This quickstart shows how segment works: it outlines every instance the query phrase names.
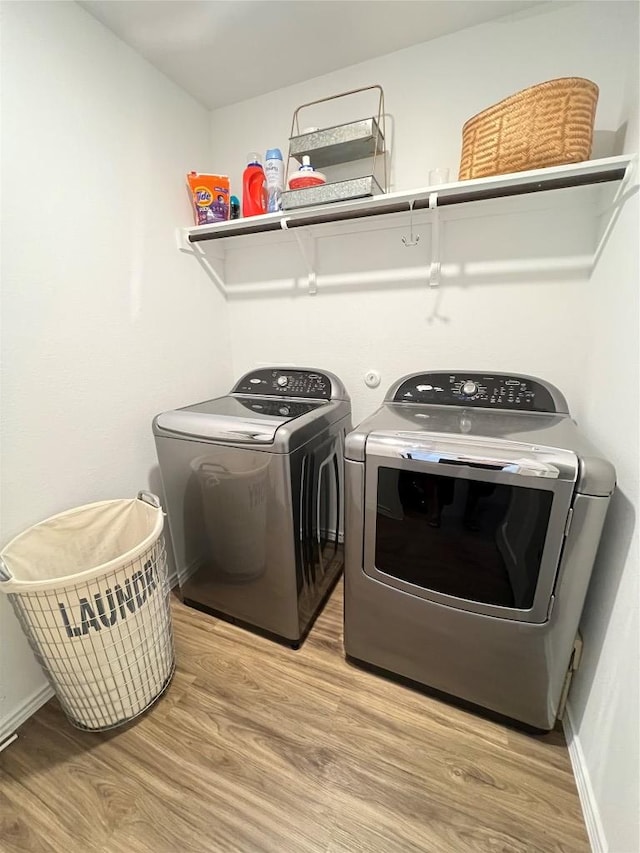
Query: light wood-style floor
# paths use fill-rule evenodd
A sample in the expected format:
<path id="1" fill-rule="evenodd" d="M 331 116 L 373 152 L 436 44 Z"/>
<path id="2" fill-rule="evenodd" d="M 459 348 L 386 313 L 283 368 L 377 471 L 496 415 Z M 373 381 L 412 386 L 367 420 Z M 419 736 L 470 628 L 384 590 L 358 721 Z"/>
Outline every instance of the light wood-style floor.
<path id="1" fill-rule="evenodd" d="M 174 603 L 178 670 L 166 695 L 138 722 L 110 733 L 88 734 L 71 728 L 53 699 L 22 727 L 18 741 L 0 755 L 0 851 L 46 851 L 118 853 L 376 853 L 490 853 L 586 853 L 589 848 L 567 750 L 560 732 L 535 738 L 346 664 L 342 652 L 342 589 L 340 585 L 300 651 L 293 651 Z"/>

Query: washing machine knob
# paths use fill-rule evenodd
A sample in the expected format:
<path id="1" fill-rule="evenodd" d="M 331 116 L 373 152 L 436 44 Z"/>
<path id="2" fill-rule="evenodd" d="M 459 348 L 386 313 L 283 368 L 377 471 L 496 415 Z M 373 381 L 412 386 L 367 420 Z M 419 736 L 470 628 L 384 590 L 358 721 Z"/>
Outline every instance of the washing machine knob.
<path id="1" fill-rule="evenodd" d="M 466 396 L 470 396 L 474 395 L 478 391 L 478 387 L 476 383 L 470 380 L 466 380 L 462 387 L 462 391 Z"/>
<path id="2" fill-rule="evenodd" d="M 277 379 L 277 385 L 281 387 L 285 387 L 288 383 L 288 377 L 285 375 L 279 375 Z"/>

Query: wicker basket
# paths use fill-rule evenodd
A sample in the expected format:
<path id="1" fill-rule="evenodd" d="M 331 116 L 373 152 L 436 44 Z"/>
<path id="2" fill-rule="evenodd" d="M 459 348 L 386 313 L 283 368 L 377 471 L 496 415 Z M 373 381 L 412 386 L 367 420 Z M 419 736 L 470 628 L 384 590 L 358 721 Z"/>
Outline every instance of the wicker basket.
<path id="1" fill-rule="evenodd" d="M 591 153 L 594 119 L 599 89 L 593 82 L 582 78 L 558 78 L 527 88 L 492 106 L 468 120 L 463 127 L 463 140 L 459 180 L 516 172 L 587 160 Z"/>

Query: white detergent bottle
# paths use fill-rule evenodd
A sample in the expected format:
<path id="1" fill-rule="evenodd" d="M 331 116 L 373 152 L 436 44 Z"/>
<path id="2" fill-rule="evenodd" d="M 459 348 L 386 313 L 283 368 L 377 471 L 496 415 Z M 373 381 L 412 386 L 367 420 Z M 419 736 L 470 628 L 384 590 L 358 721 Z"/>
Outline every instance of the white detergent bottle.
<path id="1" fill-rule="evenodd" d="M 267 150 L 264 169 L 265 173 L 267 197 L 267 212 L 275 212 L 281 210 L 281 199 L 284 188 L 284 165 L 282 152 L 277 148 Z"/>

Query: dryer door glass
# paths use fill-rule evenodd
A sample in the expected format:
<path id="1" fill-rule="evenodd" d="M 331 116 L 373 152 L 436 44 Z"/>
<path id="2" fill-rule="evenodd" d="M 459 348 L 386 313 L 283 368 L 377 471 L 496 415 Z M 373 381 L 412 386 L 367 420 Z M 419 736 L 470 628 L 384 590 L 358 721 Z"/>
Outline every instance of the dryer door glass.
<path id="1" fill-rule="evenodd" d="M 379 467 L 378 472 L 378 493 L 376 523 L 375 564 L 379 571 L 425 589 L 462 599 L 518 609 L 529 609 L 533 605 L 553 500 L 552 491 L 494 482 L 437 475 L 418 471 Z"/>

